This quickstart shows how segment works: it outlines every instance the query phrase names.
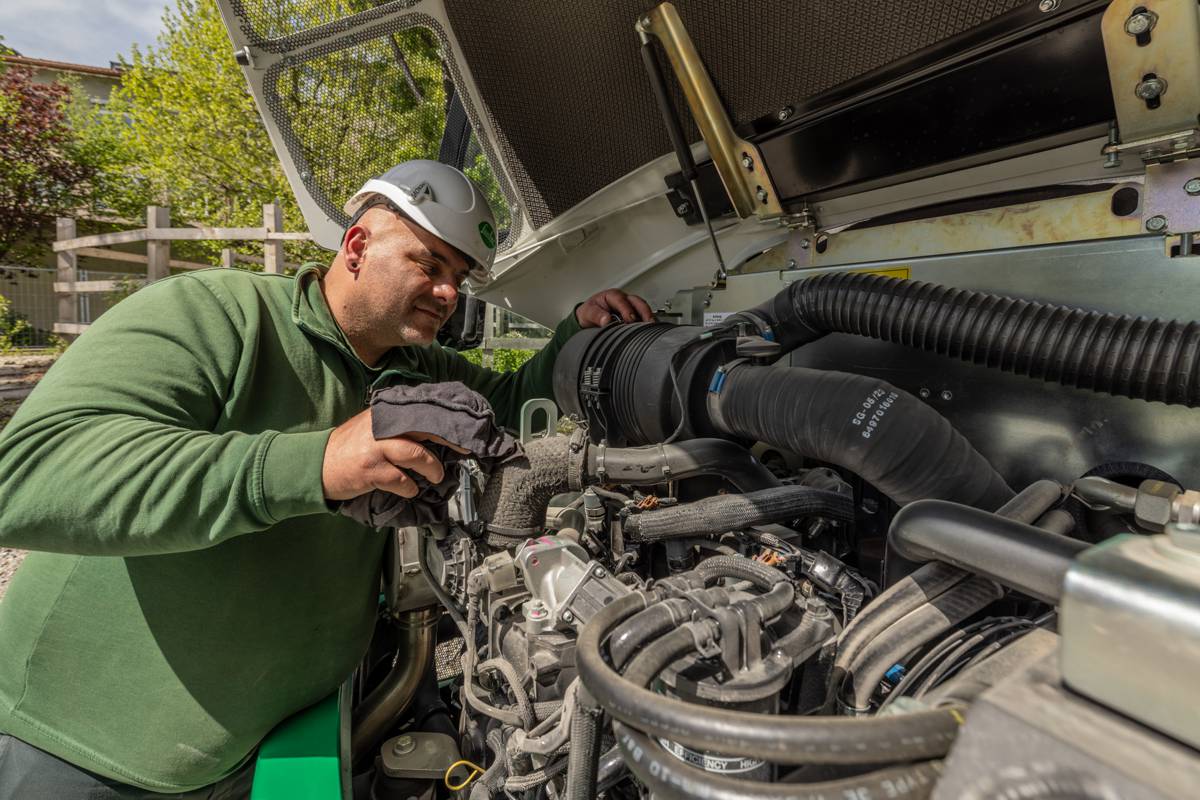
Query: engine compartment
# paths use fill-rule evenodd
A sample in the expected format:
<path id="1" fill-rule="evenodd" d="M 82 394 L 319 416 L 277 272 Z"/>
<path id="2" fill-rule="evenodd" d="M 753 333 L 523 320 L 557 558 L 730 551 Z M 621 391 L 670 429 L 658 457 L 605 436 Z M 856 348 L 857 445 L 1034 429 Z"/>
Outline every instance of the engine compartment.
<path id="1" fill-rule="evenodd" d="M 398 537 L 455 623 L 443 628 L 439 650 L 456 649 L 437 713 L 409 719 L 408 731 L 383 741 L 372 797 L 443 796 L 453 785 L 476 800 L 492 797 L 1184 797 L 1186 778 L 1200 773 L 1186 697 L 1194 693 L 1177 670 L 1165 689 L 1131 677 L 1132 669 L 1155 669 L 1164 624 L 1190 643 L 1200 568 L 1200 497 L 1142 456 L 1131 439 L 1122 456 L 1064 480 L 1075 453 L 1040 462 L 1044 477 L 1015 486 L 935 407 L 931 393 L 913 393 L 868 374 L 796 365 L 811 347 L 850 337 L 966 362 L 976 375 L 1014 373 L 1028 386 L 1038 377 L 1065 402 L 1099 392 L 1144 414 L 1193 404 L 1196 325 L 1110 314 L 842 269 L 789 283 L 777 295 L 706 327 L 652 323 L 609 326 L 575 336 L 557 359 L 557 402 L 579 424 L 575 431 L 527 441 L 525 456 L 485 477 L 465 475 L 447 529 L 425 538 L 412 528 Z M 416 778 L 396 746 L 441 735 L 459 763 L 440 784 Z M 404 626 L 426 613 L 429 596 L 400 596 L 392 608 Z M 1125 745 L 1077 748 L 1102 728 Z M 1135 769 L 1152 755 L 1178 767 L 1166 772 Z M 1137 741 L 1138 759 L 1123 755 Z"/>

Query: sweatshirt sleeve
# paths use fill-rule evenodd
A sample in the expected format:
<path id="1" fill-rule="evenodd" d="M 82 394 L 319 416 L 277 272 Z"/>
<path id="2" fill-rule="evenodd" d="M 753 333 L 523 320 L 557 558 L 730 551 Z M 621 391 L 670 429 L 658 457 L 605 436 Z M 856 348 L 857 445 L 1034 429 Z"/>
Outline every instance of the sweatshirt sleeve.
<path id="1" fill-rule="evenodd" d="M 215 433 L 235 383 L 254 363 L 243 337 L 254 324 L 230 302 L 223 302 L 204 282 L 192 276 L 179 276 L 142 289 L 107 312 L 59 358 L 0 435 L 0 546 L 90 555 L 130 556 L 177 552 L 208 547 L 236 536 L 266 529 L 284 518 L 325 511 L 319 471 L 329 431 L 284 434 L 276 431 Z"/>
<path id="2" fill-rule="evenodd" d="M 557 355 L 568 340 L 582 329 L 573 311 L 559 323 L 549 343 L 516 371 L 504 373 L 474 365 L 453 350 L 437 347 L 440 364 L 434 371 L 436 380 L 455 380 L 460 381 L 489 399 L 500 425 L 514 430 L 519 427 L 521 406 L 530 399 L 539 398 L 555 399 L 553 388 L 553 368 Z"/>

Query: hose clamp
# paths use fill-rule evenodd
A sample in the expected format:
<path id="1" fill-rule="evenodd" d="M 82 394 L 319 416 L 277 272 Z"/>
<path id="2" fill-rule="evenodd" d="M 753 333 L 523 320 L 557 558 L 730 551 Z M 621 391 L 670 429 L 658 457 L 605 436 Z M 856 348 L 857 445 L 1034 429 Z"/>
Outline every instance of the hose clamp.
<path id="1" fill-rule="evenodd" d="M 721 430 L 728 430 L 728 426 L 721 413 L 720 406 L 720 397 L 729 376 L 735 368 L 749 362 L 749 358 L 737 358 L 720 366 L 714 374 L 709 386 L 706 396 L 706 407 L 711 421 Z"/>
<path id="2" fill-rule="evenodd" d="M 606 440 L 602 440 L 597 446 L 596 471 L 596 476 L 600 483 L 607 483 L 607 475 L 605 466 L 606 444 Z"/>

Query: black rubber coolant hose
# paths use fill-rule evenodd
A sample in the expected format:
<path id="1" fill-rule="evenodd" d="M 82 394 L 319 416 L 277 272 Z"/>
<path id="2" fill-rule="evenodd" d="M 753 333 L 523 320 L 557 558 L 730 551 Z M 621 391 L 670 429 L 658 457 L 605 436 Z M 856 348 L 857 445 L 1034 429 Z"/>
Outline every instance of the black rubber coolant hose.
<path id="1" fill-rule="evenodd" d="M 920 499 L 937 498 L 993 510 L 1013 498 L 1013 492 L 988 462 L 939 413 L 915 397 L 879 379 L 847 373 L 799 368 L 763 367 L 742 364 L 729 370 L 721 383 L 715 383 L 708 402 L 713 424 L 727 434 L 759 441 L 850 469 L 900 505 Z"/>
<path id="2" fill-rule="evenodd" d="M 625 521 L 624 532 L 628 539 L 649 542 L 683 537 L 712 535 L 766 523 L 787 522 L 803 516 L 821 516 L 844 522 L 854 522 L 854 506 L 852 498 L 832 491 L 800 486 L 782 486 L 739 495 L 717 495 L 692 502 L 633 515 Z"/>
<path id="3" fill-rule="evenodd" d="M 1120 396 L 1194 407 L 1200 405 L 1200 323 L 1119 315 L 869 274 L 844 272 L 827 274 L 795 282 L 766 303 L 732 318 L 730 323 L 749 317 L 767 328 L 786 351 L 836 331 L 908 346 L 1019 375 Z"/>

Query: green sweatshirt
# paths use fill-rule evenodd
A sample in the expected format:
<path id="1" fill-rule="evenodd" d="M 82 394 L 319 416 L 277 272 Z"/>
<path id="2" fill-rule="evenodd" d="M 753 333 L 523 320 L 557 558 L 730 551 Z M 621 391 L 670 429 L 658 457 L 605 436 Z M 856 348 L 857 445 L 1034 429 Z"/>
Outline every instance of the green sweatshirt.
<path id="1" fill-rule="evenodd" d="M 379 383 L 461 380 L 490 399 L 502 424 L 515 427 L 521 403 L 530 397 L 552 397 L 551 370 L 558 349 L 580 328 L 573 315 L 560 324 L 550 345 L 516 373 L 506 375 L 479 368 L 442 346 L 396 348 L 376 371 L 356 358 L 328 310 L 313 266 L 290 278 L 222 269 L 173 277 L 143 289 L 104 315 L 60 358 L 0 435 L 0 545 L 32 550 L 0 604 L 0 730 L 101 775 L 159 792 L 185 791 L 215 782 L 236 768 L 275 724 L 332 692 L 350 674 L 367 646 L 377 608 L 379 568 L 386 536 L 327 510 L 320 474 L 330 430 L 364 408 L 370 386 Z"/>

